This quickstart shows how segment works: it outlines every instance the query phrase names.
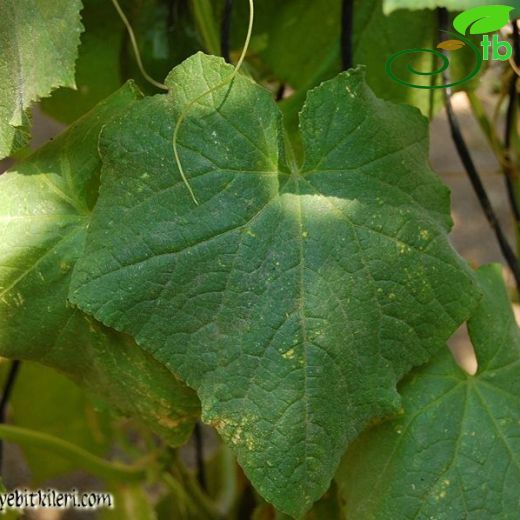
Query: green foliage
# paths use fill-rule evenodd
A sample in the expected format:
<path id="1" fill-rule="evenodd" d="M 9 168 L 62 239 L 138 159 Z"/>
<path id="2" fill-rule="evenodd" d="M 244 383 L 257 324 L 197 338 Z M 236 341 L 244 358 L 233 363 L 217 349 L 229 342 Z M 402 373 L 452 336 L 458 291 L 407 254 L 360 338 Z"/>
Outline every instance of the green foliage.
<path id="1" fill-rule="evenodd" d="M 518 493 L 520 478 L 518 425 L 520 420 L 519 382 L 520 336 L 503 283 L 499 265 L 480 268 L 477 274 L 485 295 L 481 304 L 469 322 L 469 330 L 480 368 L 475 376 L 468 375 L 456 366 L 449 352 L 445 351 L 428 365 L 410 375 L 400 387 L 403 403 L 402 415 L 369 431 L 351 446 L 336 478 L 342 492 L 348 517 L 359 519 L 416 518 L 450 519 L 455 518 L 516 518 L 520 503 Z"/>
<path id="2" fill-rule="evenodd" d="M 21 367 L 11 401 L 10 419 L 18 426 L 54 435 L 83 448 L 99 456 L 104 456 L 109 448 L 107 429 L 106 414 L 96 413 L 91 403 L 83 391 L 68 379 L 49 368 L 31 363 L 24 363 Z M 25 446 L 23 451 L 31 472 L 31 484 L 40 485 L 47 479 L 75 470 L 77 466 L 74 462 L 30 446 Z M 37 407 L 34 402 L 34 396 L 41 394 L 41 389 L 45 389 L 45 394 L 40 398 Z M 7 368 L 7 363 L 3 363 L 2 368 Z"/>
<path id="3" fill-rule="evenodd" d="M 293 1 L 282 4 L 276 3 L 276 15 L 272 14 L 276 22 L 270 24 L 267 42 L 262 56 L 271 67 L 275 75 L 299 90 L 313 88 L 322 81 L 333 77 L 340 72 L 339 53 L 339 27 L 337 23 L 341 10 L 341 2 L 336 0 L 308 3 L 304 1 L 297 2 Z M 396 16 L 383 16 L 380 0 L 356 1 L 353 38 L 354 50 L 354 63 L 367 65 L 367 82 L 378 96 L 397 102 L 405 102 L 418 106 L 427 116 L 431 109 L 431 94 L 427 92 L 400 88 L 398 84 L 389 83 L 384 68 L 384 61 L 399 49 L 431 47 L 436 36 L 436 26 L 434 14 L 427 12 L 419 13 L 403 12 Z M 431 68 L 431 56 L 421 56 L 415 65 L 419 70 Z M 403 26 L 407 27 L 406 31 L 402 30 Z"/>
<path id="4" fill-rule="evenodd" d="M 49 98 L 43 100 L 42 107 L 47 113 L 62 122 L 71 123 L 91 109 L 99 102 L 119 88 L 123 82 L 120 61 L 120 56 L 123 51 L 124 27 L 110 1 L 102 0 L 83 0 L 82 21 L 86 31 L 82 34 L 78 58 L 76 62 L 76 88 L 62 88 L 57 91 Z"/>
<path id="5" fill-rule="evenodd" d="M 43 100 L 42 107 L 48 114 L 65 123 L 71 123 L 121 86 L 125 80 L 133 77 L 141 89 L 147 92 L 155 93 L 157 89 L 149 85 L 142 77 L 137 66 L 133 50 L 123 24 L 110 0 L 84 0 L 84 8 L 82 12 L 82 20 L 85 27 L 76 65 L 76 89 L 62 88 L 53 94 L 51 98 Z M 173 66 L 197 50 L 192 23 L 188 16 L 188 10 L 184 2 L 171 2 L 167 0 L 128 0 L 120 2 L 123 6 L 136 35 L 144 65 L 151 75 L 162 80 Z"/>
<path id="6" fill-rule="evenodd" d="M 3 0 L 0 9 L 0 158 L 5 157 L 26 143 L 28 139 L 28 126 L 27 112 L 33 102 L 50 94 L 52 90 L 60 86 L 75 87 L 74 64 L 77 57 L 77 50 L 82 29 L 79 12 L 81 8 L 81 0 Z"/>
<path id="7" fill-rule="evenodd" d="M 346 444 L 373 417 L 395 410 L 399 403 L 394 383 L 412 366 L 425 362 L 468 315 L 477 298 L 471 276 L 446 239 L 450 223 L 447 192 L 427 166 L 426 123 L 414 109 L 387 104 L 374 97 L 359 70 L 341 75 L 310 93 L 300 119 L 306 160 L 300 168 L 292 162 L 289 144 L 284 143 L 279 112 L 269 93 L 242 76 L 199 102 L 188 115 L 179 137 L 183 162 L 201 206 L 195 207 L 178 173 L 170 149 L 175 118 L 191 100 L 223 80 L 232 70 L 219 59 L 199 54 L 174 70 L 167 80 L 175 93 L 142 100 L 102 132 L 100 147 L 103 163 L 103 185 L 89 230 L 86 252 L 75 267 L 70 300 L 104 323 L 134 336 L 143 348 L 197 390 L 202 401 L 204 421 L 212 423 L 235 450 L 246 473 L 265 498 L 287 513 L 301 515 L 327 488 Z"/>
<path id="8" fill-rule="evenodd" d="M 308 90 L 333 77 L 340 72 L 340 48 L 338 44 L 340 36 L 341 0 L 323 0 L 315 3 L 304 0 L 289 0 L 281 3 L 275 0 L 264 0 L 257 4 L 252 49 L 253 54 L 267 69 L 270 75 L 296 89 L 296 93 L 282 103 L 286 126 L 296 132 L 298 121 L 298 113 L 302 107 Z M 387 17 L 382 12 L 382 0 L 355 0 L 353 31 L 354 63 L 367 65 L 367 82 L 378 96 L 397 102 L 404 102 L 418 106 L 425 115 L 430 115 L 436 108 L 436 97 L 431 92 L 402 88 L 397 84 L 389 82 L 384 67 L 385 60 L 399 49 L 433 47 L 437 37 L 437 26 L 435 14 L 430 12 L 413 13 L 404 11 Z M 235 44 L 238 48 L 243 42 L 247 2 L 238 7 L 233 23 L 236 30 Z M 431 56 L 421 54 L 413 64 L 420 70 L 431 69 Z M 405 69 L 403 77 L 411 79 L 411 72 Z"/>
<path id="9" fill-rule="evenodd" d="M 473 271 L 448 242 L 451 226 L 449 192 L 428 165 L 428 120 L 441 106 L 441 92 L 406 87 L 386 75 L 385 64 L 391 56 L 407 56 L 395 69 L 406 85 L 420 75 L 428 88 L 441 82 L 433 55 L 440 39 L 436 7 L 465 10 L 465 0 L 355 0 L 352 24 L 353 69 L 341 73 L 341 0 L 258 1 L 251 45 L 239 74 L 219 57 L 194 52 L 201 48 L 218 55 L 223 0 L 120 0 L 132 28 L 145 70 L 137 64 L 128 31 L 109 0 L 4 0 L 0 5 L 0 157 L 14 153 L 14 165 L 0 179 L 0 371 L 5 386 L 6 358 L 22 361 L 0 438 L 20 445 L 31 472 L 31 486 L 43 486 L 75 470 L 86 470 L 115 495 L 116 509 L 99 512 L 99 519 L 274 520 L 516 518 L 520 505 L 518 367 L 520 337 L 497 265 Z M 56 138 L 31 154 L 14 152 L 28 144 L 31 104 L 45 97 L 41 108 L 69 126 Z M 464 34 L 491 31 L 506 23 L 511 7 L 471 2 L 478 9 L 455 17 L 455 28 Z M 480 370 L 472 377 L 457 367 L 444 347 L 449 337 L 467 319 Z M 479 47 L 448 42 L 451 79 L 463 78 L 481 63 L 466 59 Z M 231 60 L 236 62 L 242 49 L 249 13 L 247 1 L 235 3 L 231 20 Z M 504 170 L 514 165 L 515 152 L 503 148 L 474 95 L 472 99 Z M 192 441 L 187 442 L 198 419 L 213 427 L 198 427 Z M 168 93 L 156 93 L 165 75 Z"/>
<path id="10" fill-rule="evenodd" d="M 0 249 L 2 260 L 0 274 L 0 355 L 38 361 L 58 369 L 113 403 L 122 413 L 138 416 L 164 435 L 173 445 L 184 442 L 198 413 L 197 400 L 188 389 L 137 347 L 131 339 L 105 328 L 65 303 L 73 266 L 82 253 L 91 211 L 97 197 L 100 163 L 97 153 L 98 134 L 102 126 L 132 105 L 139 95 L 130 84 L 109 98 L 59 137 L 0 177 Z"/>

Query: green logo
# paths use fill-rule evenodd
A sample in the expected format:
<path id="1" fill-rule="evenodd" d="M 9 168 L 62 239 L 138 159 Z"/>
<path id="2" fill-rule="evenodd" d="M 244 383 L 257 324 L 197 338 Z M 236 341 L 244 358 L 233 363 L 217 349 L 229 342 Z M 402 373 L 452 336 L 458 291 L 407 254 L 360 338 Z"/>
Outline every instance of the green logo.
<path id="1" fill-rule="evenodd" d="M 424 48 L 403 50 L 392 55 L 387 61 L 385 67 L 387 74 L 395 81 L 408 87 L 423 89 L 433 89 L 453 87 L 464 83 L 476 76 L 482 67 L 483 61 L 492 60 L 506 61 L 510 59 L 513 51 L 510 43 L 499 39 L 496 33 L 491 39 L 488 34 L 499 30 L 509 23 L 512 7 L 503 5 L 487 5 L 489 6 L 476 7 L 463 12 L 454 19 L 453 27 L 458 32 L 442 31 L 454 39 L 443 40 L 435 49 L 428 49 Z M 449 66 L 449 59 L 442 51 L 456 51 L 464 47 L 468 47 L 473 52 L 475 64 L 471 71 L 463 78 L 448 84 L 432 85 L 418 85 L 399 78 L 394 71 L 395 62 L 405 56 L 411 56 L 423 53 L 428 53 L 439 60 L 440 64 L 435 70 L 425 72 L 416 69 L 408 62 L 407 71 L 412 74 L 419 76 L 434 76 L 447 70 Z M 484 35 L 480 44 L 481 49 L 469 39 L 469 35 Z"/>

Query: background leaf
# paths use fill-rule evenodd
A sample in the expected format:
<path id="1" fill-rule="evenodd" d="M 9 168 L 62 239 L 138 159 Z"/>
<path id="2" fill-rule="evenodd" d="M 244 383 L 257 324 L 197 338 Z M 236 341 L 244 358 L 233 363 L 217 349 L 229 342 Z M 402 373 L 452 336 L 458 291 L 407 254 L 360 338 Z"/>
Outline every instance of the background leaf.
<path id="1" fill-rule="evenodd" d="M 0 102 L 0 158 L 5 157 L 28 141 L 27 130 L 27 111 L 33 102 L 50 94 L 52 90 L 60 86 L 75 87 L 74 68 L 82 28 L 80 17 L 81 1 L 75 0 L 3 0 L 0 6 Z"/>
<path id="2" fill-rule="evenodd" d="M 282 104 L 286 116 L 291 119 L 285 123 L 292 129 L 296 129 L 298 113 L 303 105 L 308 90 L 333 77 L 341 71 L 340 56 L 341 0 L 325 0 L 318 2 L 309 2 L 305 0 L 288 0 L 282 3 L 272 0 L 265 0 L 257 4 L 252 50 L 266 65 L 276 79 L 286 83 L 297 92 Z M 407 89 L 393 82 L 385 73 L 385 63 L 388 57 L 402 49 L 431 47 L 438 38 L 437 23 L 434 13 L 428 12 L 414 13 L 403 11 L 385 17 L 382 8 L 382 0 L 356 0 L 354 8 L 354 30 L 353 35 L 354 63 L 367 65 L 367 82 L 378 96 L 397 102 L 405 102 L 419 107 L 425 115 L 430 115 L 434 107 L 435 98 L 432 92 L 416 89 Z M 246 1 L 242 6 L 237 2 L 233 24 L 234 45 L 238 48 L 242 45 L 247 11 Z M 431 56 L 423 54 L 415 57 L 414 64 L 419 70 L 431 70 Z M 406 70 L 404 74 L 407 78 L 411 74 Z"/>
<path id="3" fill-rule="evenodd" d="M 364 434 L 351 446 L 336 477 L 344 498 L 345 517 L 370 520 L 393 518 L 413 519 L 492 518 L 515 519 L 519 509 L 520 463 L 517 455 L 520 449 L 520 332 L 516 324 L 498 264 L 479 269 L 477 275 L 484 292 L 484 299 L 469 322 L 469 330 L 479 363 L 479 370 L 475 376 L 470 376 L 457 367 L 448 351 L 444 351 L 432 362 L 411 375 L 400 387 L 403 398 L 403 411 L 400 417 L 375 427 Z"/>
<path id="4" fill-rule="evenodd" d="M 76 64 L 76 89 L 64 87 L 54 92 L 51 97 L 42 100 L 42 109 L 56 119 L 65 123 L 70 123 L 87 112 L 103 99 L 111 94 L 121 86 L 124 81 L 120 59 L 123 51 L 124 27 L 110 0 L 83 0 L 84 8 L 82 12 L 82 21 L 85 27 L 85 31 L 82 35 L 78 58 Z"/>
<path id="5" fill-rule="evenodd" d="M 77 62 L 77 89 L 62 88 L 54 92 L 51 97 L 42 101 L 43 110 L 60 121 L 70 123 L 88 111 L 96 104 L 119 88 L 128 79 L 133 78 L 143 91 L 149 93 L 156 93 L 158 89 L 146 82 L 138 68 L 128 34 L 118 14 L 110 0 L 84 0 L 84 9 L 81 16 L 86 29 L 83 34 Z M 185 2 L 165 0 L 121 0 L 120 4 L 133 28 L 145 68 L 152 77 L 162 81 L 172 67 L 197 50 L 196 38 L 188 7 Z"/>
<path id="6" fill-rule="evenodd" d="M 194 394 L 143 351 L 128 337 L 111 331 L 65 303 L 73 267 L 83 250 L 91 210 L 97 198 L 100 163 L 97 150 L 99 132 L 103 125 L 129 108 L 139 96 L 131 85 L 127 85 L 73 125 L 62 135 L 0 177 L 0 222 L 0 354 L 6 357 L 33 360 L 56 368 L 109 401 L 122 413 L 136 417 L 146 422 L 172 444 L 180 444 L 185 441 L 199 412 L 198 402 Z"/>

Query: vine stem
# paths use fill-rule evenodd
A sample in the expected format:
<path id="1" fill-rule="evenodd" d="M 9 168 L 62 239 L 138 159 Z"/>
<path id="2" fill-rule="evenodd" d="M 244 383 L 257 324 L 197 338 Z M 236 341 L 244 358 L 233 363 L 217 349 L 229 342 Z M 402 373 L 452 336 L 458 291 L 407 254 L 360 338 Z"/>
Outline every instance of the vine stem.
<path id="1" fill-rule="evenodd" d="M 95 475 L 108 480 L 114 480 L 128 482 L 136 482 L 143 481 L 148 475 L 144 466 L 132 466 L 114 462 L 107 461 L 73 444 L 48 434 L 16 426 L 10 425 L 0 424 L 0 438 L 12 442 L 29 447 L 36 448 L 51 452 L 66 459 L 74 462 L 81 468 Z"/>
<path id="2" fill-rule="evenodd" d="M 353 24 L 354 4 L 354 0 L 343 0 L 342 4 L 341 23 L 341 47 L 342 69 L 347 70 L 353 67 L 354 62 L 353 57 Z"/>
<path id="3" fill-rule="evenodd" d="M 1 397 L 0 402 L 0 423 L 4 423 L 6 418 L 7 408 L 21 366 L 21 362 L 19 360 L 15 360 L 11 362 L 11 363 L 4 387 Z M 3 444 L 0 439 L 0 471 L 3 463 Z"/>
<path id="4" fill-rule="evenodd" d="M 166 85 L 162 83 L 157 81 L 149 75 L 145 68 L 141 58 L 141 56 L 137 42 L 133 29 L 127 17 L 119 4 L 118 0 L 112 0 L 112 3 L 127 30 L 132 46 L 137 63 L 139 69 L 144 78 L 151 84 L 160 89 L 168 91 L 169 89 Z"/>
<path id="5" fill-rule="evenodd" d="M 230 54 L 230 43 L 231 23 L 231 19 L 233 4 L 233 0 L 226 0 L 223 12 L 221 27 L 221 54 L 227 63 L 231 63 Z"/>
<path id="6" fill-rule="evenodd" d="M 488 195 L 481 178 L 476 168 L 464 138 L 456 115 L 451 102 L 452 91 L 449 87 L 444 89 L 444 95 L 448 120 L 452 137 L 460 158 L 486 217 L 494 232 L 502 253 L 514 276 L 517 288 L 520 292 L 520 267 L 517 259 L 503 231 L 497 216 L 493 208 Z M 441 7 L 438 11 L 439 22 L 441 29 L 447 30 L 448 25 L 448 11 Z M 449 84 L 449 79 L 444 72 L 444 82 Z"/>

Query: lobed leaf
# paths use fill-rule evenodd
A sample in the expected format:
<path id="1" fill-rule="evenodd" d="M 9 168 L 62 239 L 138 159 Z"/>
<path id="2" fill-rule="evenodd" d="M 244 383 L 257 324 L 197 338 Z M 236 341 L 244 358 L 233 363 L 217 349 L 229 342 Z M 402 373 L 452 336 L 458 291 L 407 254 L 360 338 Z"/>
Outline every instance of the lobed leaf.
<path id="1" fill-rule="evenodd" d="M 479 297 L 471 272 L 451 247 L 446 236 L 451 225 L 448 191 L 430 170 L 427 157 L 427 122 L 416 109 L 379 101 L 367 87 L 362 69 L 344 73 L 311 92 L 300 118 L 306 162 L 296 166 L 282 134 L 281 115 L 269 92 L 242 76 L 202 97 L 192 106 L 180 130 L 178 143 L 182 160 L 200 204 L 196 207 L 181 179 L 171 150 L 174 121 L 190 102 L 228 77 L 233 69 L 218 58 L 198 54 L 176 67 L 167 80 L 172 92 L 142 100 L 102 131 L 100 147 L 103 163 L 101 192 L 89 229 L 85 253 L 74 268 L 70 301 L 106 324 L 132 335 L 144 349 L 199 392 L 205 421 L 213 424 L 235 451 L 242 466 L 261 494 L 283 512 L 299 517 L 326 491 L 346 446 L 374 416 L 386 415 L 400 407 L 395 383 L 413 366 L 426 362 L 471 312 Z"/>
<path id="2" fill-rule="evenodd" d="M 67 378 L 54 370 L 32 362 L 24 362 L 20 366 L 13 392 L 9 401 L 9 421 L 19 427 L 52 435 L 71 443 L 101 457 L 105 455 L 111 446 L 108 425 L 108 413 L 97 413 L 84 391 Z M 20 445 L 30 470 L 30 482 L 32 486 L 38 486 L 52 478 L 72 472 L 78 469 L 75 461 L 57 457 L 55 453 L 49 453 L 39 447 Z M 10 365 L 7 360 L 3 359 L 0 368 L 3 385 Z M 35 407 L 35 396 L 38 396 L 38 403 Z"/>
<path id="3" fill-rule="evenodd" d="M 108 401 L 124 414 L 138 417 L 149 424 L 173 444 L 182 444 L 189 434 L 199 411 L 197 399 L 192 392 L 136 345 L 130 338 L 103 327 L 77 309 L 68 306 L 66 300 L 73 267 L 82 253 L 92 208 L 97 198 L 100 164 L 97 148 L 99 133 L 103 125 L 130 108 L 140 95 L 128 84 L 69 128 L 66 132 L 0 177 L 0 356 L 36 361 L 58 369 Z"/>
<path id="4" fill-rule="evenodd" d="M 517 455 L 520 449 L 520 335 L 502 279 L 500 265 L 489 265 L 478 270 L 477 275 L 485 296 L 469 323 L 469 332 L 480 364 L 476 376 L 470 376 L 457 367 L 448 351 L 441 352 L 432 362 L 411 375 L 400 387 L 403 398 L 403 415 L 365 432 L 349 449 L 336 478 L 344 499 L 346 517 L 371 520 L 392 518 L 413 519 L 492 518 L 515 519 L 519 512 L 520 462 Z"/>
<path id="5" fill-rule="evenodd" d="M 341 71 L 340 45 L 341 19 L 341 0 L 324 0 L 317 2 L 309 2 L 305 0 L 288 0 L 282 3 L 272 0 L 263 0 L 256 8 L 255 34 L 257 53 L 277 78 L 296 90 L 296 94 L 283 101 L 282 106 L 289 126 L 297 128 L 298 114 L 302 107 L 308 90 L 333 77 Z M 387 16 L 383 12 L 383 0 L 356 0 L 354 4 L 353 37 L 353 62 L 367 66 L 366 76 L 367 82 L 376 95 L 392 101 L 411 104 L 418 107 L 426 115 L 432 114 L 438 104 L 437 95 L 425 90 L 404 88 L 390 79 L 385 71 L 385 61 L 397 51 L 410 48 L 428 48 L 433 46 L 437 25 L 435 14 L 427 11 L 416 13 L 404 11 Z M 432 70 L 431 54 L 423 53 L 414 56 L 412 63 L 417 70 Z M 406 79 L 416 79 L 404 65 L 399 75 Z M 244 24 L 245 12 L 242 17 L 234 22 L 237 29 Z"/>

